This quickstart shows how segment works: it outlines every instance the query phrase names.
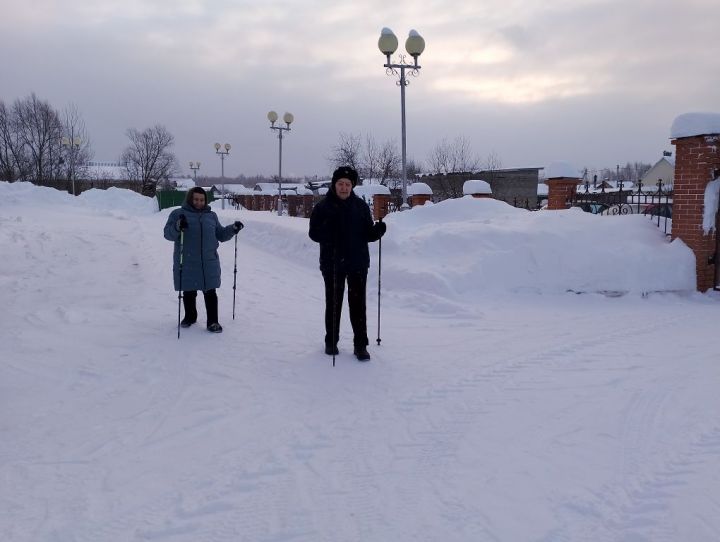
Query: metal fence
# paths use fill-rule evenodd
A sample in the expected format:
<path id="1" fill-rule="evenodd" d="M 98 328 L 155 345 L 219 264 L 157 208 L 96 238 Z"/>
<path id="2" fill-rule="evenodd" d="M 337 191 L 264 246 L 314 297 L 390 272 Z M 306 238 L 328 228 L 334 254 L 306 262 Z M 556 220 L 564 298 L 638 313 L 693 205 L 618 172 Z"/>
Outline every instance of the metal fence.
<path id="1" fill-rule="evenodd" d="M 654 188 L 648 190 L 642 182 L 637 182 L 637 189 L 633 188 L 626 190 L 623 182 L 619 180 L 617 188 L 608 190 L 603 186 L 599 189 L 590 187 L 590 183 L 586 183 L 577 190 L 573 197 L 566 201 L 568 206 L 579 207 L 588 212 L 608 216 L 618 215 L 639 214 L 646 216 L 667 234 L 671 233 L 673 196 L 672 188 L 668 188 L 661 180 L 654 184 Z"/>

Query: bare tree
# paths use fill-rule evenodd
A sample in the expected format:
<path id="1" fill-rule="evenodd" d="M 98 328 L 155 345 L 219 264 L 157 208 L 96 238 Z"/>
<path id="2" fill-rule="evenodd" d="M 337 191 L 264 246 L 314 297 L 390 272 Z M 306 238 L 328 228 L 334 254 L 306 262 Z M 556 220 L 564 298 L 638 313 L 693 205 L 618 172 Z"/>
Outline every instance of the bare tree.
<path id="1" fill-rule="evenodd" d="M 83 179 L 88 177 L 88 162 L 92 159 L 93 155 L 89 138 L 84 121 L 75 104 L 70 104 L 63 112 L 62 126 L 63 132 L 63 138 L 67 138 L 69 145 L 63 145 L 62 152 L 62 173 L 65 178 L 69 179 Z M 79 142 L 79 146 L 75 146 L 75 142 Z"/>
<path id="2" fill-rule="evenodd" d="M 458 136 L 451 142 L 445 139 L 438 143 L 432 151 L 428 159 L 428 164 L 429 170 L 433 173 L 447 174 L 472 172 L 478 170 L 481 162 L 473 152 L 469 143 L 464 136 Z"/>
<path id="3" fill-rule="evenodd" d="M 16 100 L 13 106 L 13 113 L 19 141 L 24 149 L 31 175 L 34 180 L 41 181 L 54 178 L 57 174 L 61 158 L 61 151 L 60 146 L 62 130 L 62 124 L 58 114 L 47 101 L 40 100 L 33 92 L 28 98 Z"/>
<path id="4" fill-rule="evenodd" d="M 133 128 L 127 130 L 126 134 L 130 141 L 129 145 L 121 155 L 121 161 L 125 166 L 129 179 L 141 181 L 142 185 L 142 194 L 151 197 L 155 195 L 158 183 L 168 182 L 169 177 L 177 171 L 177 161 L 174 154 L 170 150 L 174 143 L 174 137 L 164 126 L 158 124 L 141 132 Z"/>
<path id="5" fill-rule="evenodd" d="M 433 148 L 427 160 L 428 171 L 437 174 L 447 174 L 452 172 L 451 157 L 452 154 L 450 145 L 445 138 Z"/>
<path id="6" fill-rule="evenodd" d="M 352 134 L 340 133 L 338 144 L 333 148 L 328 160 L 333 168 L 344 166 L 349 166 L 359 172 L 361 171 L 361 136 Z"/>
<path id="7" fill-rule="evenodd" d="M 19 134 L 17 128 L 17 122 L 13 109 L 8 109 L 4 103 L 0 100 L 0 180 L 10 182 L 24 178 L 27 172 L 27 161 L 24 155 L 24 148 L 19 138 Z"/>
<path id="8" fill-rule="evenodd" d="M 364 179 L 376 179 L 380 178 L 382 166 L 381 167 L 380 147 L 377 143 L 372 135 L 368 134 L 365 139 L 365 145 L 362 156 L 362 168 L 361 177 Z"/>
<path id="9" fill-rule="evenodd" d="M 391 179 L 398 177 L 402 166 L 401 161 L 401 157 L 394 140 L 388 140 L 379 148 L 379 158 L 380 184 L 385 185 L 386 186 Z M 408 178 L 411 174 L 408 170 Z M 406 160 L 406 166 L 408 165 Z"/>
<path id="10" fill-rule="evenodd" d="M 492 184 L 495 179 L 496 179 L 497 173 L 502 167 L 502 162 L 500 157 L 498 153 L 493 150 L 487 156 L 485 161 L 483 165 L 483 172 L 487 178 L 483 179 Z"/>

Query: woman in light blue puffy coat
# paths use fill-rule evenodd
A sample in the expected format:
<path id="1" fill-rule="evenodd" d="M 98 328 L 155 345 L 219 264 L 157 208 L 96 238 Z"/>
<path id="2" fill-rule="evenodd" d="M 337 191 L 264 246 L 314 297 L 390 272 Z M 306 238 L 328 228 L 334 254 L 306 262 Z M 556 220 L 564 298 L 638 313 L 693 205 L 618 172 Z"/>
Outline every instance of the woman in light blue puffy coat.
<path id="1" fill-rule="evenodd" d="M 164 238 L 175 243 L 173 270 L 175 291 L 183 291 L 184 318 L 181 322 L 181 327 L 188 327 L 195 323 L 198 316 L 196 306 L 197 290 L 201 290 L 204 295 L 207 318 L 207 330 L 216 333 L 223 332 L 218 320 L 218 300 L 216 290 L 221 284 L 221 271 L 218 253 L 219 242 L 229 241 L 243 226 L 239 220 L 228 226 L 222 226 L 216 215 L 207 204 L 206 192 L 200 187 L 194 187 L 188 191 L 186 200 L 181 207 L 171 212 L 164 228 Z M 182 285 L 180 273 L 181 230 L 183 234 Z"/>

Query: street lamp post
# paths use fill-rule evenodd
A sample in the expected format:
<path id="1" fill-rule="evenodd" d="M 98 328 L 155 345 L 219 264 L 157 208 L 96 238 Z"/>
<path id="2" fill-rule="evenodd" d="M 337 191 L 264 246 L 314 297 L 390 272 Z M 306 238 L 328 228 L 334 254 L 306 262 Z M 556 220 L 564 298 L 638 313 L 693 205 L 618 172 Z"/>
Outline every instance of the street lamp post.
<path id="1" fill-rule="evenodd" d="M 405 101 L 405 87 L 410 83 L 406 78 L 406 68 L 410 75 L 416 78 L 419 74 L 418 58 L 424 50 L 425 46 L 424 40 L 415 30 L 411 30 L 405 44 L 406 51 L 414 59 L 412 64 L 406 64 L 404 54 L 399 54 L 399 63 L 393 63 L 390 58 L 398 48 L 398 40 L 394 33 L 388 28 L 383 28 L 378 42 L 378 46 L 382 54 L 386 56 L 385 66 L 387 75 L 399 76 L 398 84 L 401 92 L 401 137 L 402 159 L 402 209 L 410 208 L 407 202 L 407 172 L 406 149 L 406 124 Z"/>
<path id="2" fill-rule="evenodd" d="M 197 186 L 197 171 L 200 167 L 201 163 L 200 162 L 196 162 L 190 161 L 189 164 L 190 169 L 193 170 L 194 181 Z"/>
<path id="3" fill-rule="evenodd" d="M 283 121 L 285 122 L 285 126 L 278 125 L 274 126 L 278 119 L 278 114 L 274 111 L 270 111 L 267 115 L 268 120 L 271 122 L 271 130 L 278 130 L 279 150 L 279 159 L 278 182 L 278 195 L 277 210 L 278 216 L 282 216 L 282 194 L 281 190 L 282 172 L 282 147 L 283 131 L 291 131 L 290 124 L 294 121 L 294 117 L 291 113 L 287 112 L 283 115 Z"/>
<path id="4" fill-rule="evenodd" d="M 74 173 L 75 157 L 75 149 L 81 146 L 82 141 L 80 137 L 62 137 L 61 142 L 63 146 L 68 148 L 70 154 L 69 167 L 69 174 L 71 182 L 71 187 L 73 195 L 77 195 L 75 189 L 75 177 Z"/>
<path id="5" fill-rule="evenodd" d="M 221 181 L 222 199 L 222 209 L 225 210 L 225 196 L 224 173 L 224 160 L 225 156 L 229 154 L 231 147 L 230 143 L 225 143 L 223 147 L 220 143 L 215 143 L 214 146 L 216 153 L 220 155 L 221 159 L 221 175 L 222 183 Z M 224 150 L 221 150 L 222 147 Z"/>

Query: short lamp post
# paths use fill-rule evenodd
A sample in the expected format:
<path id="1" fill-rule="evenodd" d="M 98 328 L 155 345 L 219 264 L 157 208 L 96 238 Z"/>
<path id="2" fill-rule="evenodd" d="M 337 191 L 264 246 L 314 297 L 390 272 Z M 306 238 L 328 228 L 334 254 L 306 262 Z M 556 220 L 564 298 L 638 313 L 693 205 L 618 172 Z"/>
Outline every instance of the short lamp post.
<path id="1" fill-rule="evenodd" d="M 61 142 L 63 146 L 68 148 L 69 156 L 69 174 L 71 182 L 71 187 L 73 195 L 77 195 L 75 189 L 75 177 L 74 173 L 75 161 L 75 149 L 77 149 L 81 146 L 82 142 L 81 137 L 62 137 Z"/>
<path id="2" fill-rule="evenodd" d="M 407 169 L 406 144 L 405 87 L 410 83 L 406 78 L 406 68 L 410 75 L 416 78 L 419 74 L 418 58 L 425 49 L 425 41 L 415 30 L 411 30 L 405 44 L 406 51 L 414 59 L 412 64 L 406 63 L 404 54 L 399 54 L 399 63 L 393 63 L 390 58 L 398 48 L 398 40 L 394 33 L 388 28 L 383 28 L 378 42 L 378 46 L 381 52 L 386 58 L 385 68 L 386 74 L 399 77 L 398 84 L 401 94 L 401 138 L 402 160 L 402 209 L 410 208 L 407 202 Z"/>
<path id="3" fill-rule="evenodd" d="M 197 185 L 197 171 L 200 167 L 201 163 L 200 162 L 196 162 L 190 161 L 189 164 L 190 169 L 193 170 L 193 174 L 195 185 Z"/>
<path id="4" fill-rule="evenodd" d="M 225 143 L 223 147 L 220 143 L 215 143 L 214 146 L 216 153 L 220 155 L 221 161 L 221 183 L 222 197 L 222 201 L 221 205 L 223 210 L 225 209 L 225 196 L 224 173 L 224 160 L 225 156 L 229 154 L 231 147 L 230 143 Z M 224 150 L 220 149 L 224 148 Z"/>
<path id="5" fill-rule="evenodd" d="M 282 178 L 282 149 L 283 131 L 291 131 L 290 124 L 294 121 L 294 117 L 291 113 L 287 112 L 283 115 L 283 121 L 285 122 L 285 126 L 275 125 L 278 119 L 278 114 L 274 111 L 268 112 L 267 117 L 271 124 L 270 129 L 278 131 L 279 149 L 278 190 L 277 212 L 278 216 L 282 216 L 282 190 L 281 186 Z"/>

